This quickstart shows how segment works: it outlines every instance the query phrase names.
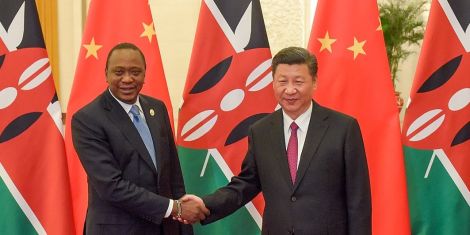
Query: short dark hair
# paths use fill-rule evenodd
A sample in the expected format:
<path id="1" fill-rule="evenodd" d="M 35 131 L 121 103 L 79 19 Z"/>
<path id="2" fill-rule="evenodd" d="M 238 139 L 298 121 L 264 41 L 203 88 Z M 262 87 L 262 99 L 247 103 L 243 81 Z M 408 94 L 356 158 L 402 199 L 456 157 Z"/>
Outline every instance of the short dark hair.
<path id="1" fill-rule="evenodd" d="M 109 70 L 108 69 L 109 60 L 112 54 L 115 50 L 126 49 L 130 49 L 138 51 L 142 58 L 144 63 L 144 68 L 146 68 L 146 62 L 145 57 L 142 51 L 134 44 L 126 42 L 124 42 L 116 45 L 111 49 L 107 56 L 105 71 Z"/>
<path id="2" fill-rule="evenodd" d="M 273 57 L 272 62 L 272 71 L 274 75 L 279 64 L 286 64 L 290 65 L 297 64 L 307 64 L 310 74 L 313 78 L 315 82 L 318 68 L 318 63 L 315 55 L 311 53 L 307 50 L 303 48 L 299 47 L 288 47 L 281 50 Z"/>

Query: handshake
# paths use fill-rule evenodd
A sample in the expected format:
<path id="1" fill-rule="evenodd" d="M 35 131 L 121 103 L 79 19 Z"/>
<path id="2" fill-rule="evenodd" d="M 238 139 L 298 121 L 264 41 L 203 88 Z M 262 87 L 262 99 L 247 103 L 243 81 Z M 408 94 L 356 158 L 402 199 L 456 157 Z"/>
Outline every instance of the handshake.
<path id="1" fill-rule="evenodd" d="M 200 221 L 205 219 L 211 212 L 206 208 L 204 203 L 202 199 L 194 195 L 187 194 L 179 199 L 174 201 L 172 210 L 171 215 L 173 219 L 186 224 L 192 224 Z"/>

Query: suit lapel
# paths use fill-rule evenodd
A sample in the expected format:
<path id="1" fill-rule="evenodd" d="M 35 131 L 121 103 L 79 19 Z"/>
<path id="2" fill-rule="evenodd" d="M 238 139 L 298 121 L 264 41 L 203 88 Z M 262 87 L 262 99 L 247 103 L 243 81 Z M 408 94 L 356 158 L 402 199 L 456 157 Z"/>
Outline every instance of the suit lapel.
<path id="1" fill-rule="evenodd" d="M 275 112 L 271 121 L 270 137 L 272 143 L 271 147 L 277 149 L 273 149 L 272 153 L 275 155 L 274 160 L 277 161 L 281 174 L 284 179 L 286 184 L 291 188 L 293 188 L 290 172 L 288 164 L 287 155 L 285 144 L 285 140 L 283 126 L 283 121 L 282 110 L 280 109 Z"/>
<path id="2" fill-rule="evenodd" d="M 327 119 L 327 115 L 321 107 L 315 102 L 313 102 L 313 107 L 306 138 L 304 144 L 304 146 L 302 151 L 298 168 L 297 173 L 296 181 L 294 185 L 294 191 L 297 187 L 304 176 L 317 149 L 328 127 L 326 120 Z"/>
<path id="3" fill-rule="evenodd" d="M 139 156 L 148 164 L 151 169 L 156 169 L 153 163 L 146 147 L 140 135 L 128 115 L 121 106 L 107 90 L 105 96 L 104 109 L 108 111 L 108 118 L 120 129 L 122 133 L 128 140 L 137 150 L 139 152 Z"/>
<path id="4" fill-rule="evenodd" d="M 152 106 L 148 100 L 144 97 L 140 95 L 140 103 L 148 126 L 151 133 L 156 153 L 155 153 L 157 168 L 157 173 L 161 171 L 160 167 L 161 167 L 162 148 L 160 140 L 161 140 L 162 124 L 164 122 L 162 118 L 162 112 L 164 111 L 155 106 Z"/>

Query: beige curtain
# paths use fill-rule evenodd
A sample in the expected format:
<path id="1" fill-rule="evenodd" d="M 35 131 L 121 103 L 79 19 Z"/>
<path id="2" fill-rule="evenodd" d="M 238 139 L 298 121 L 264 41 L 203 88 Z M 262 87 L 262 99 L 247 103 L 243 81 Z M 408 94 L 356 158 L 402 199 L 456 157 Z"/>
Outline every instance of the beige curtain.
<path id="1" fill-rule="evenodd" d="M 52 68 L 53 77 L 55 82 L 55 86 L 58 94 L 58 96 L 60 92 L 59 87 L 59 69 L 58 46 L 58 23 L 57 0 L 36 0 L 36 4 L 38 9 L 38 13 L 46 46 Z"/>

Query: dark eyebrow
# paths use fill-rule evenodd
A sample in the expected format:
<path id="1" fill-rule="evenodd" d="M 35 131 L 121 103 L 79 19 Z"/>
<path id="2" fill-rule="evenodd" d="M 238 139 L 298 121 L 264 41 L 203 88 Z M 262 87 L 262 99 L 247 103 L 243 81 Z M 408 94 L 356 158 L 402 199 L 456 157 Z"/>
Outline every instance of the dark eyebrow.
<path id="1" fill-rule="evenodd" d="M 140 70 L 140 71 L 144 70 L 143 68 L 139 67 L 131 67 L 127 69 L 128 70 Z M 125 71 L 126 69 L 126 67 L 120 66 L 116 66 L 112 68 L 113 70 L 120 69 L 124 69 Z"/>

